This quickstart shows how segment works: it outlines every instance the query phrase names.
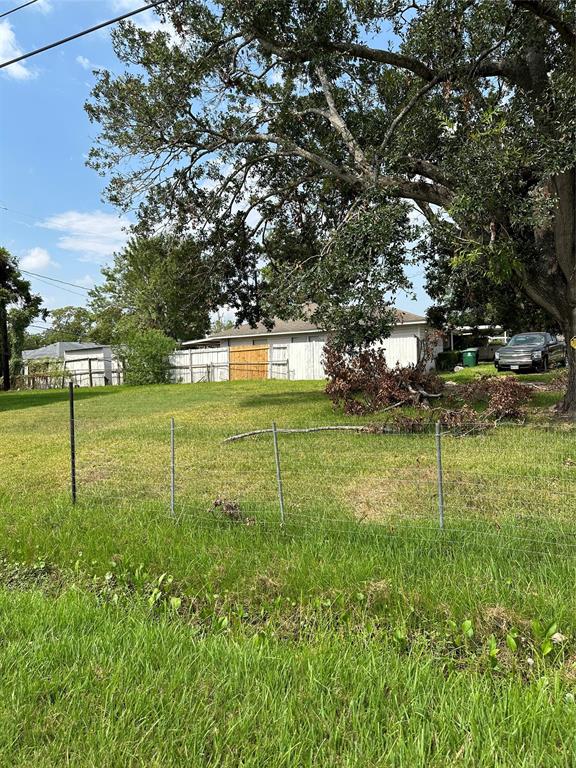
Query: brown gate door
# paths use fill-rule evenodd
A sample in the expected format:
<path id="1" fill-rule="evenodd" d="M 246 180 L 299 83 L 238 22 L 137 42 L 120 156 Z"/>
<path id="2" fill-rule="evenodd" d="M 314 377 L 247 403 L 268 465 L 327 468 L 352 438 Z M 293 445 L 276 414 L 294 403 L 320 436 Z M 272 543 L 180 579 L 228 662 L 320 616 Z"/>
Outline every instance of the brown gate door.
<path id="1" fill-rule="evenodd" d="M 230 380 L 257 379 L 266 379 L 268 376 L 269 346 L 234 346 L 229 348 Z"/>

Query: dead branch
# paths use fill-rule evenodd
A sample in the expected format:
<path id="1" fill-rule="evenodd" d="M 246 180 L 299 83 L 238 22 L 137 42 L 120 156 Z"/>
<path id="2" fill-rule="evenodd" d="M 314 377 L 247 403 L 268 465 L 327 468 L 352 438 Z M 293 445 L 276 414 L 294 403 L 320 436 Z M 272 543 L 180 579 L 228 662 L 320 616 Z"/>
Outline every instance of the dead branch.
<path id="1" fill-rule="evenodd" d="M 323 426 L 308 428 L 292 428 L 276 429 L 277 433 L 311 433 L 323 431 L 350 431 L 358 433 L 365 433 L 374 434 L 374 425 L 333 425 L 331 426 Z M 225 438 L 223 442 L 227 443 L 254 436 L 264 434 L 270 434 L 274 431 L 270 428 L 266 428 L 238 434 Z M 383 410 L 390 410 L 393 408 L 399 407 L 402 403 L 398 403 Z M 393 432 L 393 429 L 388 429 L 384 427 L 381 431 L 386 432 L 386 431 Z"/>

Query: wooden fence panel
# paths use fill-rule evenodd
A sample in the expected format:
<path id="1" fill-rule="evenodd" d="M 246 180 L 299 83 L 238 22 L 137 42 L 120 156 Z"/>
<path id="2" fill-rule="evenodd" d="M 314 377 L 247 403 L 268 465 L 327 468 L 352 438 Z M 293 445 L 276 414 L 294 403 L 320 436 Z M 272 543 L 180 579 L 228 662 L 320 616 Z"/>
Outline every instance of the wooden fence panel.
<path id="1" fill-rule="evenodd" d="M 230 380 L 264 379 L 268 378 L 269 356 L 269 346 L 234 346 L 229 348 L 230 360 Z"/>

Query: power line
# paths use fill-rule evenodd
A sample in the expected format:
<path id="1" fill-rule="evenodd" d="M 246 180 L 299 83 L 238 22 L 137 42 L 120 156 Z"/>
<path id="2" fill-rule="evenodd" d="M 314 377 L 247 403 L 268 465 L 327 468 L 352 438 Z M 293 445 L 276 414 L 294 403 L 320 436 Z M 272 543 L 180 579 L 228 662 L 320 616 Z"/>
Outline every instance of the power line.
<path id="1" fill-rule="evenodd" d="M 39 0 L 29 0 L 29 1 L 21 5 L 10 10 L 0 14 L 0 18 L 2 18 L 24 8 L 37 2 Z"/>
<path id="2" fill-rule="evenodd" d="M 35 276 L 37 280 L 44 283 L 52 288 L 57 287 L 61 290 L 81 297 L 86 298 L 85 294 L 75 291 L 73 291 L 68 288 L 57 286 L 45 279 L 41 277 Z M 25 270 L 20 270 L 23 272 Z M 76 286 L 79 287 L 81 286 Z"/>
<path id="3" fill-rule="evenodd" d="M 15 58 L 6 62 L 0 64 L 0 69 L 29 58 L 38 54 L 54 48 L 108 26 L 135 15 L 155 7 L 168 1 L 166 0 L 158 0 L 140 8 L 124 14 L 67 37 Z"/>
<path id="4" fill-rule="evenodd" d="M 61 280 L 48 276 L 25 270 L 26 269 L 20 269 L 21 272 L 34 277 L 59 283 L 73 287 L 86 292 L 89 292 L 89 289 L 71 282 Z"/>

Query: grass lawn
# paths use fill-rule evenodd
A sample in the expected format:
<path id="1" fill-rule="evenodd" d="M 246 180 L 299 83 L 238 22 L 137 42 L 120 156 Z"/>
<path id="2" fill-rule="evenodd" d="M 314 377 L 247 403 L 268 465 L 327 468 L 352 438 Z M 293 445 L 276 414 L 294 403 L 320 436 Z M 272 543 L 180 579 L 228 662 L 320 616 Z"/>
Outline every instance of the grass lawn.
<path id="1" fill-rule="evenodd" d="M 0 459 L 0 672 L 0 765 L 149 766 L 571 766 L 576 745 L 576 617 L 575 568 L 576 431 L 532 425 L 500 428 L 491 434 L 443 437 L 446 502 L 446 530 L 438 531 L 434 435 L 375 435 L 325 432 L 280 436 L 287 526 L 280 528 L 271 435 L 224 444 L 230 434 L 271 426 L 300 427 L 371 422 L 334 413 L 317 382 L 269 381 L 77 391 L 78 505 L 70 505 L 67 400 L 63 391 L 0 394 L 0 430 L 4 438 Z M 169 417 L 176 422 L 176 521 L 169 516 Z M 238 501 L 243 522 L 232 522 L 210 506 L 217 497 Z M 535 392 L 534 407 L 551 404 L 560 394 Z M 471 373 L 447 374 L 454 381 Z"/>

